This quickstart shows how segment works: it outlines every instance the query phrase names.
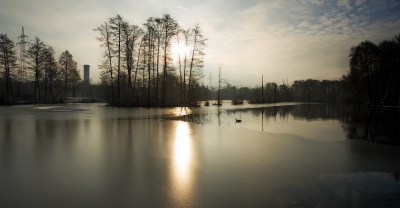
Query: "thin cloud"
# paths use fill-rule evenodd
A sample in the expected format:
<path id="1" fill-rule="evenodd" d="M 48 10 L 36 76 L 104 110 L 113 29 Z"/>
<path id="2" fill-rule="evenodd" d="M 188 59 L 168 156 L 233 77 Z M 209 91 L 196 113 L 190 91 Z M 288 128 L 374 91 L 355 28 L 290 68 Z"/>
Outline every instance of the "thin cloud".
<path id="1" fill-rule="evenodd" d="M 350 1 L 351 0 L 338 0 L 337 5 L 342 8 L 345 8 L 347 10 L 351 10 L 352 8 Z"/>
<path id="2" fill-rule="evenodd" d="M 182 6 L 181 6 L 176 7 L 180 10 L 184 11 L 188 11 L 188 8 L 186 8 Z"/>

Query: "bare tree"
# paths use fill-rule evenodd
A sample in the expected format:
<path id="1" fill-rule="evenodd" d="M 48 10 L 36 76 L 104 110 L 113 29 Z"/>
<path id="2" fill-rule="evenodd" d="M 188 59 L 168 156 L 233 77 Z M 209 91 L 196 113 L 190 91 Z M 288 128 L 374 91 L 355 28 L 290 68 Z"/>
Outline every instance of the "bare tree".
<path id="1" fill-rule="evenodd" d="M 122 29 L 123 21 L 122 17 L 118 14 L 114 17 L 109 19 L 110 28 L 111 30 L 110 31 L 112 36 L 112 40 L 114 43 L 115 47 L 113 51 L 117 59 L 117 101 L 118 105 L 120 103 L 120 99 L 121 89 L 120 81 L 121 75 L 120 77 L 121 69 L 121 50 L 122 34 Z"/>
<path id="2" fill-rule="evenodd" d="M 26 53 L 28 60 L 29 68 L 33 70 L 34 72 L 35 87 L 34 88 L 34 102 L 37 103 L 37 97 L 40 103 L 41 101 L 40 80 L 39 80 L 42 74 L 42 69 L 41 67 L 43 63 L 43 54 L 46 47 L 46 45 L 37 37 L 35 37 L 30 44 L 30 46 L 27 51 Z"/>
<path id="3" fill-rule="evenodd" d="M 136 88 L 136 84 L 139 66 L 140 60 L 141 51 L 143 44 L 143 39 L 142 39 L 139 46 L 138 54 L 136 64 L 135 73 L 133 86 L 134 92 Z"/>
<path id="4" fill-rule="evenodd" d="M 81 83 L 80 80 L 81 82 L 80 71 L 76 69 L 74 70 L 72 70 L 70 76 L 70 87 L 72 91 L 72 96 L 75 97 L 77 91 L 79 86 L 81 86 L 80 83 Z"/>
<path id="5" fill-rule="evenodd" d="M 128 89 L 130 92 L 130 94 L 133 98 L 134 94 L 134 89 L 132 83 L 132 71 L 135 67 L 135 60 L 134 56 L 135 56 L 136 47 L 140 41 L 140 39 L 144 32 L 142 29 L 135 25 L 131 25 L 126 21 L 124 21 L 122 26 L 124 45 L 123 52 L 124 50 L 124 58 L 125 64 L 128 74 Z"/>
<path id="6" fill-rule="evenodd" d="M 0 34 L 0 51 L 1 49 L 0 60 L 1 63 L 4 67 L 4 73 L 3 77 L 5 78 L 5 82 L 6 96 L 12 96 L 12 92 L 11 77 L 13 73 L 14 69 L 17 65 L 16 61 L 17 59 L 16 52 L 15 50 L 13 41 L 8 38 L 6 34 Z"/>
<path id="7" fill-rule="evenodd" d="M 198 80 L 195 79 L 203 76 L 203 75 L 201 70 L 204 65 L 203 64 L 203 59 L 205 54 L 203 50 L 206 45 L 206 43 L 204 43 L 208 40 L 202 35 L 202 31 L 200 28 L 199 24 L 196 24 L 192 31 L 193 31 L 193 40 L 192 45 L 193 43 L 192 53 L 190 62 L 189 75 L 189 90 L 188 88 L 189 97 L 189 101 L 193 101 L 191 97 L 189 96 L 194 93 L 192 91 L 194 83 Z M 197 71 L 193 70 L 197 69 Z M 193 76 L 196 75 L 198 76 Z"/>
<path id="8" fill-rule="evenodd" d="M 161 36 L 162 31 L 161 28 L 162 23 L 160 18 L 155 18 L 155 29 L 157 41 L 157 56 L 156 61 L 157 59 L 156 70 L 156 76 L 155 93 L 155 101 L 156 105 L 158 105 L 158 101 L 159 83 L 159 68 L 160 54 Z"/>
<path id="9" fill-rule="evenodd" d="M 111 95 L 112 102 L 115 102 L 114 80 L 113 73 L 113 60 L 112 49 L 114 44 L 113 43 L 111 39 L 110 25 L 108 22 L 104 22 L 103 24 L 93 30 L 100 32 L 100 37 L 97 37 L 97 40 L 101 42 L 101 47 L 105 48 L 105 52 L 104 50 L 102 57 L 103 61 L 99 66 L 99 68 L 104 69 L 106 73 L 103 73 L 104 77 L 104 79 L 108 73 L 110 75 Z"/>
<path id="10" fill-rule="evenodd" d="M 58 68 L 57 67 L 57 63 L 54 56 L 55 54 L 53 47 L 48 46 L 44 49 L 43 53 L 44 65 L 43 63 L 44 70 L 43 68 L 44 73 L 45 97 L 51 97 L 52 102 L 55 102 L 54 87 L 54 83 L 56 79 L 57 75 Z"/>
<path id="11" fill-rule="evenodd" d="M 162 99 L 162 105 L 165 106 L 165 89 L 167 81 L 168 57 L 168 52 L 170 45 L 171 39 L 177 32 L 178 27 L 178 23 L 168 14 L 164 14 L 162 18 L 161 19 L 162 41 L 163 48 L 164 52 L 164 59 L 163 74 L 163 78 Z"/>
<path id="12" fill-rule="evenodd" d="M 151 100 L 151 81 L 150 83 L 151 75 L 151 71 L 153 71 L 153 80 L 154 78 L 154 66 L 155 46 L 156 28 L 156 24 L 155 19 L 151 17 L 152 18 L 149 18 L 145 24 L 142 24 L 146 27 L 147 31 L 145 37 L 147 49 L 147 54 L 146 52 L 147 60 L 148 80 L 147 90 L 148 104 L 149 108 L 152 105 Z M 153 85 L 154 87 L 154 82 Z"/>
<path id="13" fill-rule="evenodd" d="M 62 52 L 59 58 L 59 63 L 62 68 L 62 75 L 64 83 L 64 97 L 66 100 L 67 96 L 68 85 L 74 82 L 74 79 L 76 79 L 77 66 L 77 62 L 73 60 L 73 58 L 72 53 L 71 55 L 67 49 L 66 51 Z"/>
<path id="14" fill-rule="evenodd" d="M 184 39 L 185 48 L 186 48 L 184 56 L 183 65 L 183 84 L 182 82 L 183 88 L 183 99 L 187 101 L 186 79 L 187 73 L 187 49 L 191 41 L 192 33 L 192 29 L 188 29 L 186 30 L 182 30 L 182 32 Z"/>
<path id="15" fill-rule="evenodd" d="M 184 71 L 182 67 L 182 65 L 181 54 L 179 50 L 178 55 L 178 66 L 179 72 L 180 92 L 179 90 L 180 98 L 180 103 L 183 103 L 184 87 Z M 181 27 L 176 34 L 176 42 L 179 49 L 181 46 L 181 45 L 185 44 L 185 29 L 184 31 Z M 186 51 L 185 49 L 185 53 L 184 58 L 185 56 L 184 62 L 186 62 Z M 187 45 L 184 45 L 184 46 L 186 50 Z"/>

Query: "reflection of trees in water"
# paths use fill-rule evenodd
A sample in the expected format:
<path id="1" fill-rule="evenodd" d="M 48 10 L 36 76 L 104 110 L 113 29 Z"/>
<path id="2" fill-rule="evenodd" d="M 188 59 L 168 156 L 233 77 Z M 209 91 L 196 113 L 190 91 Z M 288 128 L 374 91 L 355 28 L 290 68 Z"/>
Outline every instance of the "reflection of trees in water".
<path id="1" fill-rule="evenodd" d="M 400 132 L 398 128 L 399 128 L 400 124 L 400 112 L 396 111 L 381 110 L 375 109 L 366 110 L 364 106 L 360 105 L 347 105 L 343 110 L 343 116 L 341 121 L 343 129 L 346 133 L 346 137 L 349 139 L 359 139 L 366 140 L 372 142 L 383 143 L 390 144 L 399 145 Z"/>
<path id="2" fill-rule="evenodd" d="M 266 117 L 270 117 L 277 118 L 277 117 L 286 119 L 289 115 L 291 112 L 291 107 L 294 107 L 292 106 L 276 106 L 272 107 L 254 108 L 240 109 L 236 109 L 226 110 L 227 115 L 231 115 L 239 113 L 248 114 L 252 115 L 252 116 L 257 118 L 261 116 L 262 114 Z"/>
<path id="3" fill-rule="evenodd" d="M 343 117 L 340 113 L 339 108 L 335 105 L 311 104 L 313 105 L 302 105 L 280 106 L 267 107 L 257 108 L 235 109 L 229 109 L 225 111 L 228 116 L 239 114 L 248 115 L 258 118 L 262 116 L 266 119 L 272 118 L 276 121 L 277 120 L 288 122 L 290 114 L 294 119 L 305 120 L 310 121 L 319 119 L 326 120 L 339 120 Z M 210 123 L 210 114 L 206 113 L 204 114 L 192 114 L 173 117 L 167 118 L 170 120 L 179 120 L 183 121 L 192 122 L 199 124 Z M 221 113 L 214 113 L 215 115 L 219 114 Z"/>
<path id="4" fill-rule="evenodd" d="M 294 118 L 298 118 L 298 119 L 310 121 L 315 120 L 339 120 L 341 111 L 338 109 L 342 106 L 338 105 L 324 104 L 323 105 L 319 104 L 313 104 L 309 105 L 302 105 L 294 106 L 294 108 L 292 113 Z"/>
<path id="5" fill-rule="evenodd" d="M 254 118 L 258 118 L 262 121 L 272 119 L 275 121 L 290 122 L 288 117 L 290 117 L 296 120 L 304 120 L 308 121 L 319 120 L 334 120 L 342 123 L 342 128 L 348 139 L 360 139 L 383 143 L 394 144 L 399 144 L 400 133 L 399 129 L 400 123 L 400 112 L 396 111 L 371 110 L 367 111 L 363 105 L 349 104 L 304 104 L 302 105 L 280 106 L 257 108 L 235 109 L 228 109 L 224 112 L 229 116 L 242 117 L 240 116 L 250 115 Z M 178 120 L 197 123 L 198 124 L 216 123 L 221 124 L 220 116 L 222 112 L 210 114 L 209 113 L 201 114 L 193 114 L 169 118 L 173 120 Z"/>
<path id="6" fill-rule="evenodd" d="M 332 120 L 330 119 L 338 120 L 341 116 L 340 112 L 337 105 L 313 104 L 309 105 L 302 105 L 280 106 L 268 107 L 258 108 L 240 109 L 228 110 L 226 111 L 228 115 L 235 114 L 239 112 L 246 113 L 250 113 L 255 117 L 260 117 L 262 112 L 266 118 L 278 118 L 282 120 L 287 120 L 290 114 L 295 119 L 305 120 L 309 121 L 318 119 L 327 120 Z"/>
<path id="7" fill-rule="evenodd" d="M 268 119 L 272 118 L 276 121 L 277 120 L 288 122 L 290 115 L 296 119 L 311 121 L 312 120 L 320 119 L 324 120 L 331 119 L 340 120 L 338 119 L 342 116 L 338 114 L 338 108 L 334 105 L 294 105 L 290 106 L 278 106 L 257 108 L 235 109 L 227 109 L 225 112 L 228 116 L 240 114 L 240 115 L 250 115 L 255 118 L 264 117 L 262 118 Z M 211 116 L 216 116 L 216 123 L 221 121 L 217 121 L 221 113 L 222 112 L 209 114 L 210 113 L 198 114 L 192 114 L 172 117 L 166 118 L 169 120 L 178 120 L 200 124 L 210 123 Z"/>
<path id="8" fill-rule="evenodd" d="M 343 111 L 342 116 L 340 121 L 345 124 L 356 124 L 365 123 L 367 120 L 368 114 L 363 105 L 359 105 L 353 104 L 355 105 L 347 105 L 343 106 L 342 113 Z"/>
<path id="9" fill-rule="evenodd" d="M 208 113 L 204 114 L 193 114 L 178 116 L 166 118 L 166 120 L 178 120 L 182 121 L 195 123 L 198 124 L 203 124 L 208 123 L 210 122 L 210 118 Z"/>

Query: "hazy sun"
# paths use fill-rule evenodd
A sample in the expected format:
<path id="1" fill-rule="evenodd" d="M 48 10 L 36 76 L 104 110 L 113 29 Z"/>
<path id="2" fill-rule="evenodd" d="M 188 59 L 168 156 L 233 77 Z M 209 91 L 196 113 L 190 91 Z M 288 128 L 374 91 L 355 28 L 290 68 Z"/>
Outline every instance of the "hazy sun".
<path id="1" fill-rule="evenodd" d="M 171 51 L 173 56 L 174 61 L 178 61 L 179 57 L 180 54 L 181 61 L 183 59 L 186 51 L 187 51 L 187 47 L 182 43 L 178 44 L 179 43 L 174 42 L 171 47 Z"/>

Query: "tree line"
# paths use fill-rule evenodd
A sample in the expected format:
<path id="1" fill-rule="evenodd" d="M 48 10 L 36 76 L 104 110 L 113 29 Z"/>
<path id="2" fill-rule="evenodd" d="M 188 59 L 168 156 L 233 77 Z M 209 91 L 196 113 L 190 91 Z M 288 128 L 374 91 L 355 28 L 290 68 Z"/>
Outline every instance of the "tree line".
<path id="1" fill-rule="evenodd" d="M 399 105 L 400 91 L 400 34 L 395 36 L 392 40 L 384 40 L 377 45 L 368 40 L 362 41 L 359 45 L 351 47 L 349 58 L 349 65 L 350 69 L 347 74 L 343 75 L 342 79 L 345 85 L 346 91 L 347 92 L 346 99 L 360 101 L 367 101 L 374 105 L 384 104 L 391 105 Z"/>
<path id="2" fill-rule="evenodd" d="M 282 80 L 282 85 L 275 82 L 269 82 L 264 84 L 263 86 L 257 84 L 254 88 L 249 87 L 235 86 L 228 83 L 221 89 L 221 99 L 228 100 L 246 100 L 250 103 L 265 103 L 288 102 L 335 102 L 343 100 L 344 84 L 342 80 L 321 80 L 308 79 L 306 80 L 296 80 L 290 85 L 288 80 Z M 204 100 L 217 98 L 217 93 L 216 89 L 212 87 L 211 89 L 205 88 L 202 99 Z"/>
<path id="3" fill-rule="evenodd" d="M 93 30 L 99 33 L 97 39 L 100 43 L 103 53 L 99 67 L 102 69 L 100 85 L 103 87 L 106 101 L 112 105 L 123 106 L 190 106 L 195 104 L 200 98 L 200 86 L 203 75 L 203 70 L 204 49 L 207 39 L 203 36 L 202 31 L 199 25 L 195 24 L 193 28 L 183 28 L 179 26 L 178 22 L 168 14 L 165 14 L 160 17 L 151 17 L 144 23 L 140 26 L 132 24 L 118 14 L 114 17 L 109 18 L 103 23 Z"/>
<path id="4" fill-rule="evenodd" d="M 95 97 L 103 100 L 112 105 L 127 106 L 194 106 L 201 100 L 217 99 L 217 91 L 215 87 L 205 86 L 201 81 L 204 76 L 203 71 L 204 48 L 207 40 L 203 35 L 199 25 L 195 24 L 193 28 L 183 29 L 178 24 L 169 14 L 165 14 L 160 17 L 151 17 L 140 26 L 130 24 L 119 15 L 109 18 L 102 24 L 94 30 L 100 34 L 97 38 L 103 51 L 100 67 L 102 69 L 100 81 L 96 84 L 91 84 Z M 330 102 L 345 101 L 368 102 L 372 104 L 399 105 L 400 91 L 400 35 L 396 36 L 391 40 L 384 40 L 377 45 L 367 40 L 356 46 L 351 46 L 349 54 L 349 71 L 338 80 L 296 80 L 289 85 L 289 80 L 284 80 L 280 83 L 270 82 L 252 87 L 240 87 L 234 86 L 225 81 L 225 86 L 220 89 L 221 99 L 240 100 L 246 100 L 250 103 L 277 102 Z M 83 86 L 76 63 L 68 50 L 62 52 L 56 62 L 54 49 L 36 37 L 29 43 L 29 47 L 24 56 L 25 64 L 19 64 L 14 42 L 4 34 L 0 34 L 0 61 L 2 65 L 0 80 L 0 99 L 0 104 L 12 104 L 22 100 L 30 100 L 34 103 L 47 103 L 64 102 L 68 95 L 73 97 Z"/>
<path id="5" fill-rule="evenodd" d="M 359 45 L 350 47 L 349 58 L 349 71 L 338 80 L 322 80 L 322 81 L 310 79 L 304 80 L 296 80 L 290 85 L 288 80 L 282 80 L 282 85 L 275 82 L 266 83 L 262 86 L 256 86 L 251 89 L 247 87 L 240 88 L 227 83 L 225 87 L 221 90 L 223 99 L 241 99 L 248 100 L 249 103 L 280 102 L 290 102 L 294 101 L 307 102 L 335 102 L 339 101 L 354 102 L 367 102 L 373 105 L 399 105 L 400 97 L 400 34 L 395 36 L 392 40 L 384 40 L 377 45 L 368 40 L 362 41 Z M 215 92 L 209 91 L 208 93 L 215 99 Z"/>
<path id="6" fill-rule="evenodd" d="M 17 104 L 18 102 L 41 103 L 58 103 L 63 102 L 67 98 L 67 94 L 75 95 L 81 82 L 80 74 L 77 68 L 77 64 L 74 60 L 72 54 L 67 50 L 61 53 L 57 61 L 55 57 L 55 52 L 53 47 L 44 43 L 40 38 L 36 37 L 28 43 L 28 48 L 23 55 L 22 59 L 17 57 L 16 46 L 12 40 L 5 34 L 0 34 L 0 62 L 3 68 L 0 79 L 0 84 L 5 87 L 0 88 L 0 104 Z"/>

